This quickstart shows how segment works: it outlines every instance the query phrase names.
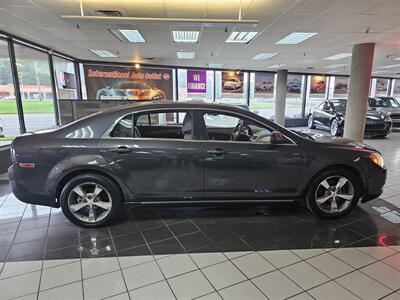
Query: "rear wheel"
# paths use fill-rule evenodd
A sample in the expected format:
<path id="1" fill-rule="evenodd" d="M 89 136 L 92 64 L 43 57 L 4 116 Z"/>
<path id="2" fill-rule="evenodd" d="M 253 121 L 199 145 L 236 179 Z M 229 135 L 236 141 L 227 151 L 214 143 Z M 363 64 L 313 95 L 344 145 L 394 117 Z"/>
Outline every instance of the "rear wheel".
<path id="1" fill-rule="evenodd" d="M 341 134 L 341 129 L 340 129 L 338 120 L 334 118 L 335 119 L 332 119 L 330 126 L 330 132 L 332 136 L 340 136 Z"/>
<path id="2" fill-rule="evenodd" d="M 306 203 L 309 210 L 317 216 L 325 218 L 336 218 L 344 215 L 350 212 L 362 196 L 362 187 L 359 178 L 353 173 L 345 169 L 333 168 L 332 170 L 328 170 L 319 175 L 312 181 L 306 197 Z"/>
<path id="3" fill-rule="evenodd" d="M 72 179 L 66 184 L 61 193 L 60 198 L 61 207 L 65 216 L 73 223 L 85 227 L 98 227 L 106 225 L 118 215 L 122 204 L 122 195 L 119 189 L 113 181 L 104 176 L 96 174 L 82 174 Z"/>
<path id="4" fill-rule="evenodd" d="M 317 128 L 316 127 L 313 120 L 313 116 L 311 113 L 308 118 L 308 128 L 313 129 Z"/>

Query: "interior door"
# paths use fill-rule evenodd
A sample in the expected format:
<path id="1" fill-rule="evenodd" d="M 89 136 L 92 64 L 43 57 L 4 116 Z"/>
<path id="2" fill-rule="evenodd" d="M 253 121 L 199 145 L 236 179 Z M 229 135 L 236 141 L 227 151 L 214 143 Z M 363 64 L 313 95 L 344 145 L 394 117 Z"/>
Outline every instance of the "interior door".
<path id="1" fill-rule="evenodd" d="M 227 120 L 223 121 L 223 116 L 214 114 L 215 121 L 210 121 L 211 114 L 205 113 L 204 120 L 209 136 L 208 141 L 203 142 L 205 179 L 205 196 L 210 198 L 221 199 L 225 198 L 242 200 L 247 199 L 275 199 L 281 197 L 295 196 L 297 189 L 297 185 L 302 169 L 302 156 L 295 143 L 274 145 L 268 142 L 269 138 L 265 132 L 271 132 L 264 128 L 257 132 L 258 136 L 265 135 L 258 142 L 246 141 L 241 136 L 240 141 L 230 141 L 231 136 L 236 127 L 234 126 L 227 130 L 227 126 L 231 126 Z M 228 133 L 223 141 L 214 139 L 217 128 L 224 129 Z M 218 137 L 220 140 L 223 130 Z M 257 130 L 253 128 L 253 133 Z M 236 116 L 227 116 L 231 118 Z"/>
<path id="2" fill-rule="evenodd" d="M 182 126 L 178 127 L 176 122 L 160 122 L 160 117 L 155 124 L 147 124 L 146 131 L 151 137 L 142 137 L 135 124 L 134 116 L 128 116 L 125 121 L 121 119 L 120 123 L 127 128 L 127 136 L 120 136 L 121 129 L 117 131 L 117 137 L 111 131 L 110 136 L 101 139 L 98 146 L 100 150 L 106 158 L 116 174 L 120 177 L 141 201 L 178 200 L 194 198 L 202 196 L 204 180 L 203 171 L 203 157 L 201 141 L 192 139 L 178 138 L 176 133 L 171 133 L 172 138 L 168 138 L 163 130 L 163 138 L 158 138 L 151 134 L 149 127 L 155 125 L 155 131 L 159 130 L 159 126 L 171 126 L 171 131 L 177 130 L 181 131 Z M 170 112 L 159 112 L 156 114 L 170 114 Z"/>

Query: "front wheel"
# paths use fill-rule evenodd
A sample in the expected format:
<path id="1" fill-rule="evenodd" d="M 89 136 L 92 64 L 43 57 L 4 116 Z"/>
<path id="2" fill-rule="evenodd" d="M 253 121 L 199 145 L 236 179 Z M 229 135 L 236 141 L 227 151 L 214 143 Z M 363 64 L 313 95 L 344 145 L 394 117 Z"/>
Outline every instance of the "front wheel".
<path id="1" fill-rule="evenodd" d="M 63 213 L 72 223 L 84 227 L 100 227 L 106 225 L 118 215 L 123 202 L 122 193 L 113 181 L 104 176 L 96 174 L 82 174 L 71 179 L 64 187 L 60 196 L 60 202 Z"/>
<path id="2" fill-rule="evenodd" d="M 353 173 L 345 169 L 335 168 L 324 172 L 315 178 L 311 183 L 306 196 L 306 205 L 311 212 L 316 215 L 323 218 L 336 218 L 344 215 L 350 212 L 362 196 L 362 187 L 360 179 Z"/>
<path id="3" fill-rule="evenodd" d="M 332 136 L 337 137 L 335 136 L 340 136 L 342 133 L 342 131 L 340 127 L 339 128 L 339 123 L 337 119 L 333 119 L 330 124 L 330 132 Z"/>
<path id="4" fill-rule="evenodd" d="M 308 128 L 313 129 L 317 128 L 316 127 L 314 123 L 313 116 L 311 113 L 308 118 Z"/>

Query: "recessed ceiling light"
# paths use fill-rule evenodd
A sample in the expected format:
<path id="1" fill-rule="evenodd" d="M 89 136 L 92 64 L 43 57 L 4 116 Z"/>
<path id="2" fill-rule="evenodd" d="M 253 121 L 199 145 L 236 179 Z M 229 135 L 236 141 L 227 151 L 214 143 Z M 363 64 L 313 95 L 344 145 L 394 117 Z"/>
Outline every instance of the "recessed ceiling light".
<path id="1" fill-rule="evenodd" d="M 378 68 L 387 69 L 400 67 L 400 64 L 394 64 L 392 65 L 382 66 Z"/>
<path id="2" fill-rule="evenodd" d="M 252 58 L 250 59 L 255 60 L 267 60 L 273 57 L 274 56 L 275 56 L 279 53 L 260 53 L 256 55 Z"/>
<path id="3" fill-rule="evenodd" d="M 223 68 L 224 64 L 222 63 L 210 63 L 208 66 L 208 67 L 213 68 Z"/>
<path id="4" fill-rule="evenodd" d="M 144 43 L 146 42 L 143 37 L 139 31 L 140 30 L 124 29 L 120 29 L 116 30 L 112 29 L 109 31 L 112 32 L 116 37 L 122 41 L 125 41 L 137 43 Z"/>
<path id="5" fill-rule="evenodd" d="M 313 32 L 293 32 L 280 40 L 277 42 L 275 43 L 278 44 L 298 44 L 318 34 L 319 33 Z"/>
<path id="6" fill-rule="evenodd" d="M 269 68 L 278 68 L 286 66 L 286 64 L 276 64 L 269 66 Z"/>
<path id="7" fill-rule="evenodd" d="M 177 51 L 176 54 L 177 54 L 177 58 L 180 59 L 195 59 L 196 52 L 195 54 L 195 52 L 187 51 Z"/>
<path id="8" fill-rule="evenodd" d="M 100 57 L 107 58 L 118 57 L 117 55 L 108 50 L 88 50 L 95 54 L 99 56 Z"/>
<path id="9" fill-rule="evenodd" d="M 400 60 L 400 57 L 396 58 L 393 60 Z"/>
<path id="10" fill-rule="evenodd" d="M 172 31 L 172 35 L 174 42 L 179 43 L 197 43 L 199 38 L 199 31 Z"/>
<path id="11" fill-rule="evenodd" d="M 341 67 L 345 67 L 348 65 L 346 64 L 333 64 L 335 65 L 326 66 L 323 68 L 332 69 Z"/>
<path id="12" fill-rule="evenodd" d="M 235 32 L 232 32 L 226 41 L 228 43 L 242 43 L 246 44 L 250 42 L 258 33 L 259 32 L 239 32 L 233 31 Z"/>
<path id="13" fill-rule="evenodd" d="M 339 60 L 344 58 L 351 57 L 352 55 L 352 53 L 339 53 L 335 55 L 334 55 L 324 58 L 324 60 Z"/>

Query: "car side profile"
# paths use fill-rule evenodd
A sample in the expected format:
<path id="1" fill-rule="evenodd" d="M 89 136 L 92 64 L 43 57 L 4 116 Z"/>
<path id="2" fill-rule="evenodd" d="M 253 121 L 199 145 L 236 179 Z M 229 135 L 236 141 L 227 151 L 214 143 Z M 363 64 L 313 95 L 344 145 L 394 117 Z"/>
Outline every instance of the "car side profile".
<path id="1" fill-rule="evenodd" d="M 311 129 L 318 127 L 322 129 L 328 129 L 332 136 L 342 136 L 344 129 L 344 125 L 347 101 L 346 99 L 329 99 L 331 100 L 326 100 L 311 109 L 308 118 L 308 127 Z M 388 114 L 382 111 L 368 109 L 366 116 L 365 135 L 376 137 L 385 137 L 391 132 L 392 126 L 392 121 Z"/>
<path id="2" fill-rule="evenodd" d="M 226 79 L 223 86 L 224 89 L 229 89 L 234 90 L 240 88 L 242 86 L 242 82 L 238 79 L 236 78 L 232 78 L 230 79 Z"/>
<path id="3" fill-rule="evenodd" d="M 118 82 L 112 86 L 108 86 L 96 92 L 96 99 L 119 99 L 142 100 L 163 100 L 166 98 L 165 93 L 161 90 L 157 88 L 150 86 L 148 83 L 139 81 L 121 81 L 123 82 Z"/>
<path id="4" fill-rule="evenodd" d="M 309 136 L 291 131 L 240 107 L 218 104 L 173 102 L 148 102 L 116 108 L 81 119 L 58 129 L 27 134 L 16 138 L 11 145 L 12 165 L 9 169 L 9 176 L 13 193 L 23 202 L 61 208 L 70 221 L 81 226 L 92 227 L 105 225 L 117 217 L 125 202 L 141 204 L 170 203 L 203 203 L 302 202 L 318 217 L 333 218 L 348 214 L 359 201 L 365 202 L 380 196 L 386 177 L 386 171 L 381 154 L 371 147 L 345 139 L 337 139 L 332 142 L 324 140 L 317 141 Z"/>

